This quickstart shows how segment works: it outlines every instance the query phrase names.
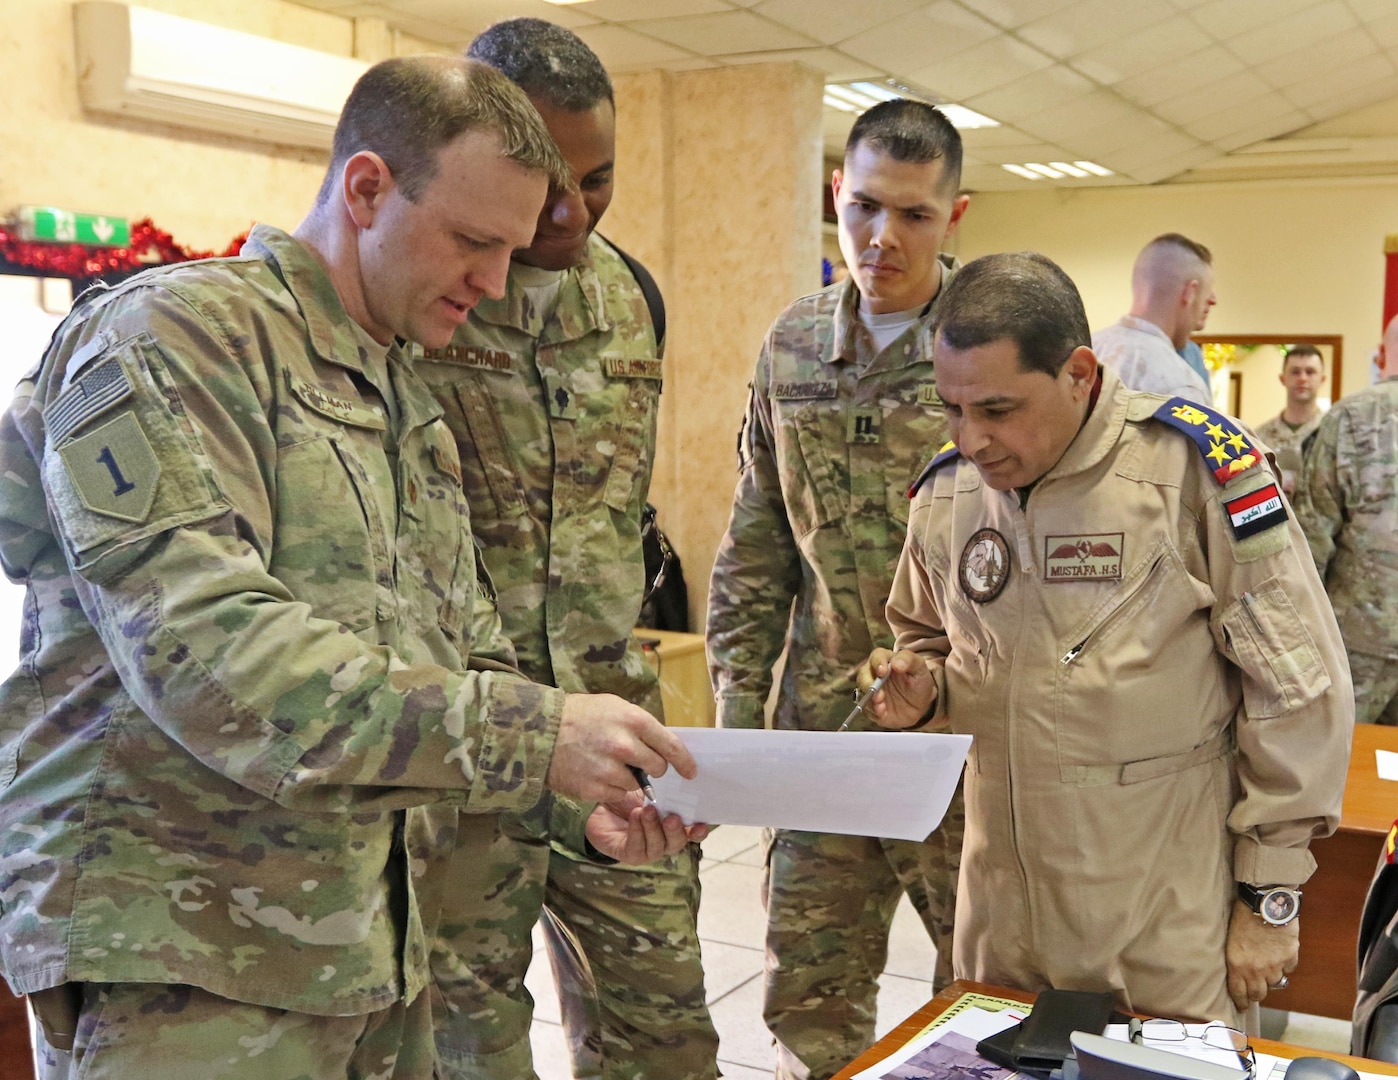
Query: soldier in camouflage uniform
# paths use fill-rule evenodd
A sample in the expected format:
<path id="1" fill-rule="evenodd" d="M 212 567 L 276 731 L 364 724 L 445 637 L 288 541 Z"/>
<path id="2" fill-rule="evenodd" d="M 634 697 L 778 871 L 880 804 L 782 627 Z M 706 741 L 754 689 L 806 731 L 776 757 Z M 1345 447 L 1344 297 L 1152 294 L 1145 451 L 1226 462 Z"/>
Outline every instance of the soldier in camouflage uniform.
<path id="1" fill-rule="evenodd" d="M 404 363 L 401 335 L 443 344 L 482 292 L 499 293 L 512 247 L 527 242 L 550 180 L 565 169 L 527 100 L 499 74 L 457 60 L 393 60 L 369 70 L 349 97 L 321 198 L 295 236 L 259 225 L 240 256 L 155 271 L 80 299 L 0 424 L 0 555 L 7 575 L 28 587 L 20 667 L 0 688 L 0 964 L 13 991 L 30 995 L 43 1029 L 42 1080 L 73 1076 L 320 1078 L 432 1076 L 427 956 L 450 837 L 427 830 L 422 806 L 449 802 L 482 821 L 536 804 L 545 785 L 585 798 L 624 796 L 628 765 L 690 764 L 677 740 L 643 711 L 617 699 L 570 696 L 499 670 L 466 671 L 472 647 L 508 660 L 493 608 L 479 591 L 455 448 L 431 394 Z M 612 856 L 655 851 L 660 824 L 647 809 L 613 819 L 600 807 L 587 822 L 591 841 Z M 609 726 L 632 746 L 600 759 L 594 733 Z M 674 820 L 658 845 L 674 851 L 686 839 Z"/>
<path id="2" fill-rule="evenodd" d="M 1380 351 L 1380 383 L 1338 400 L 1321 422 L 1306 460 L 1297 494 L 1296 511 L 1335 612 L 1349 659 L 1354 685 L 1357 723 L 1398 724 L 1398 319 L 1387 325 Z"/>
<path id="3" fill-rule="evenodd" d="M 661 715 L 658 680 L 633 635 L 645 588 L 640 521 L 651 477 L 661 382 L 660 346 L 637 275 L 646 274 L 593 232 L 612 197 L 615 116 L 610 81 L 596 56 L 573 33 L 539 19 L 514 19 L 494 25 L 474 41 L 467 54 L 502 70 L 528 93 L 563 152 L 578 186 L 550 193 L 531 247 L 515 256 L 503 300 L 483 302 L 447 348 L 430 350 L 416 368 L 434 389 L 458 443 L 474 531 L 498 597 L 499 612 L 526 676 L 573 692 L 612 692 Z M 716 1075 L 717 1038 L 706 1007 L 696 923 L 699 894 L 697 846 L 651 867 L 598 866 L 563 836 L 550 838 L 538 823 L 504 819 L 484 851 L 458 847 L 434 967 L 438 1051 L 445 1076 L 513 1080 L 532 1077 L 529 1036 L 532 1002 L 522 984 L 530 960 L 529 933 L 545 902 L 553 917 L 543 921 L 577 1076 L 706 1080 Z M 496 900 L 485 913 L 474 902 L 482 893 Z"/>
<path id="4" fill-rule="evenodd" d="M 1274 452 L 1282 477 L 1283 488 L 1288 497 L 1294 497 L 1296 483 L 1301 475 L 1305 454 L 1323 416 L 1317 397 L 1325 378 L 1323 358 L 1315 345 L 1301 344 L 1289 350 L 1284 357 L 1283 370 L 1279 378 L 1287 392 L 1287 402 L 1282 412 L 1257 428 L 1258 437 Z"/>
<path id="5" fill-rule="evenodd" d="M 959 135 L 938 111 L 919 103 L 900 101 L 877 105 L 855 123 L 834 186 L 841 244 L 852 278 L 793 304 L 776 319 L 759 357 L 740 444 L 740 475 L 730 523 L 712 574 L 707 626 L 709 662 L 722 726 L 761 728 L 775 662 L 785 645 L 788 654 L 776 705 L 777 728 L 835 730 L 847 714 L 862 649 L 893 641 L 883 614 L 909 517 L 907 489 L 926 459 L 947 440 L 947 429 L 935 386 L 927 333 L 935 298 L 956 264 L 937 252 L 966 209 L 967 196 L 957 196 L 961 157 Z M 937 947 L 936 985 L 950 982 L 950 933 L 962 833 L 959 794 L 942 826 L 923 843 L 780 830 L 769 839 L 765 893 L 768 915 L 765 1018 L 779 1045 L 778 1077 L 829 1077 L 873 1041 L 878 977 L 886 961 L 888 929 L 901 892 L 907 892 Z"/>

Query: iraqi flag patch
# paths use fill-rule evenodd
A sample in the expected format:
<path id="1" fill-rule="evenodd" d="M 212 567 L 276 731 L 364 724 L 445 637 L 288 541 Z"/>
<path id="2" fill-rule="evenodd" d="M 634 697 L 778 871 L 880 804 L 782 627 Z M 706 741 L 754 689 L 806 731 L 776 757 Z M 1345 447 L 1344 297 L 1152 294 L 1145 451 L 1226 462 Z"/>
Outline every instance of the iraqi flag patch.
<path id="1" fill-rule="evenodd" d="M 1242 540 L 1286 521 L 1288 514 L 1280 491 L 1275 483 L 1270 483 L 1258 489 L 1225 502 L 1225 509 L 1236 538 Z"/>

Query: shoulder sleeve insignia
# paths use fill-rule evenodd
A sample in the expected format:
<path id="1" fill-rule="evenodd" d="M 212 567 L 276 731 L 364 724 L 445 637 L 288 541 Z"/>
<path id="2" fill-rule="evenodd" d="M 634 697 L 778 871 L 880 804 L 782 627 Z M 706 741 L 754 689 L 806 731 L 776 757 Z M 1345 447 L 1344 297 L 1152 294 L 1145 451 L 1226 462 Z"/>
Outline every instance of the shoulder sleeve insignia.
<path id="1" fill-rule="evenodd" d="M 908 498 L 912 499 L 916 496 L 920 488 L 942 464 L 960 456 L 960 451 L 953 442 L 948 441 L 928 463 L 910 487 L 908 491 Z"/>
<path id="2" fill-rule="evenodd" d="M 1219 484 L 1225 484 L 1231 479 L 1261 463 L 1263 457 L 1242 433 L 1238 424 L 1226 415 L 1181 397 L 1173 397 L 1152 413 L 1153 417 L 1182 432 L 1192 439 Z"/>

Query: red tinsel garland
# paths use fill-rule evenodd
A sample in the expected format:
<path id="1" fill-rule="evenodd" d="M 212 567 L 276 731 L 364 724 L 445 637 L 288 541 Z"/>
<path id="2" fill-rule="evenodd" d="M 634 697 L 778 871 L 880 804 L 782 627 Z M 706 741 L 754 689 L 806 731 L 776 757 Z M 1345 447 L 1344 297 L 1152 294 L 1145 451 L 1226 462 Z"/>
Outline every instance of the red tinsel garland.
<path id="1" fill-rule="evenodd" d="M 163 263 L 172 263 L 212 257 L 221 253 L 193 251 L 176 243 L 170 234 L 155 227 L 150 218 L 132 224 L 130 246 L 113 248 L 18 240 L 6 226 L 0 223 L 0 256 L 11 263 L 33 269 L 49 271 L 55 276 L 85 279 L 116 271 L 125 271 Z M 245 231 L 222 252 L 223 256 L 237 255 L 247 237 Z"/>

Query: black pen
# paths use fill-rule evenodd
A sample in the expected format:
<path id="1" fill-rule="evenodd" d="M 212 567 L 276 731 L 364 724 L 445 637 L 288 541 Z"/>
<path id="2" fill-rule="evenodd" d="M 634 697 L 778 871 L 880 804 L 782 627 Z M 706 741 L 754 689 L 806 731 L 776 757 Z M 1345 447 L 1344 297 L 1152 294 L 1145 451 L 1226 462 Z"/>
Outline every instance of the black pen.
<path id="1" fill-rule="evenodd" d="M 639 766 L 631 765 L 628 767 L 648 803 L 654 805 L 656 801 L 654 789 L 648 776 Z"/>

